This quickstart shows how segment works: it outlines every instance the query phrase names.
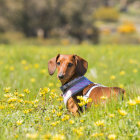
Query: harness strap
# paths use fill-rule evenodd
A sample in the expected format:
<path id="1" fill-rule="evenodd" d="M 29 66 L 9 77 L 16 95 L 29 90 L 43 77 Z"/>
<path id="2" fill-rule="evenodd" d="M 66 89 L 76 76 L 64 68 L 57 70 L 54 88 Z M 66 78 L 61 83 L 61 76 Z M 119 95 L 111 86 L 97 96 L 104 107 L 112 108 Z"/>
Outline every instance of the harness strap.
<path id="1" fill-rule="evenodd" d="M 83 97 L 86 101 L 89 97 L 92 90 L 98 87 L 107 87 L 100 84 L 96 84 L 95 86 L 91 87 L 87 93 L 83 96 Z M 86 110 L 87 107 L 87 104 L 84 106 Z"/>
<path id="2" fill-rule="evenodd" d="M 82 78 L 78 79 L 78 83 L 77 81 L 73 86 L 73 84 L 72 82 L 72 86 L 68 87 L 66 91 L 63 92 L 63 95 L 65 105 L 67 106 L 67 103 L 68 99 L 81 91 L 86 87 L 92 83 L 94 82 L 92 82 L 85 77 L 80 77 Z M 63 91 L 62 88 L 60 89 Z"/>
<path id="3" fill-rule="evenodd" d="M 91 87 L 87 93 L 83 96 L 83 97 L 86 101 L 89 97 L 92 90 L 97 87 L 104 87 L 102 85 L 98 84 L 94 85 L 96 86 Z"/>
<path id="4" fill-rule="evenodd" d="M 66 89 L 71 87 L 75 84 L 79 82 L 85 78 L 86 77 L 83 76 L 79 77 L 75 79 L 64 85 L 60 87 L 61 91 L 64 92 L 65 92 Z"/>
<path id="5" fill-rule="evenodd" d="M 89 90 L 83 97 L 86 101 L 89 97 L 92 90 L 97 87 L 106 87 L 100 84 L 98 84 L 94 83 L 97 85 L 92 86 Z M 70 89 L 68 92 L 67 90 L 67 92 L 64 96 L 63 94 L 63 98 L 65 96 L 64 100 L 64 104 L 67 105 L 67 101 L 73 96 L 76 94 L 77 94 L 77 91 L 74 95 L 71 91 Z"/>
<path id="6" fill-rule="evenodd" d="M 72 97 L 72 92 L 70 90 L 65 94 L 65 98 L 63 94 L 64 101 L 64 104 L 67 105 L 67 101 L 70 100 L 68 99 Z"/>

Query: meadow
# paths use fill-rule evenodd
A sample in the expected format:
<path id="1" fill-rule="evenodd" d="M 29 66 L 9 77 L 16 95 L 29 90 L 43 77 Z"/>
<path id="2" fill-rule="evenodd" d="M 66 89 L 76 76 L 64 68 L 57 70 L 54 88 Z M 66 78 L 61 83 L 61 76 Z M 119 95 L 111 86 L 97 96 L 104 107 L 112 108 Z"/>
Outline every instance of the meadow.
<path id="1" fill-rule="evenodd" d="M 28 46 L 24 46 L 0 45 L 0 140 L 25 139 L 43 139 L 64 140 L 62 139 L 79 140 L 91 139 L 102 140 L 106 139 L 115 140 L 140 140 L 140 86 L 140 46 L 136 45 L 131 46 L 119 45 L 115 45 L 95 46 L 83 44 L 84 45 L 62 46 L 50 46 L 46 47 Z M 105 105 L 102 104 L 98 105 L 93 105 L 91 109 L 76 117 L 72 116 L 66 109 L 59 88 L 61 85 L 56 77 L 56 73 L 52 76 L 49 75 L 47 69 L 47 64 L 49 59 L 57 55 L 58 53 L 63 54 L 76 54 L 84 58 L 88 61 L 89 68 L 85 76 L 94 82 L 107 86 L 118 86 L 125 89 L 126 93 L 124 101 L 120 100 L 116 101 L 112 100 Z M 105 97 L 103 100 L 107 100 Z"/>

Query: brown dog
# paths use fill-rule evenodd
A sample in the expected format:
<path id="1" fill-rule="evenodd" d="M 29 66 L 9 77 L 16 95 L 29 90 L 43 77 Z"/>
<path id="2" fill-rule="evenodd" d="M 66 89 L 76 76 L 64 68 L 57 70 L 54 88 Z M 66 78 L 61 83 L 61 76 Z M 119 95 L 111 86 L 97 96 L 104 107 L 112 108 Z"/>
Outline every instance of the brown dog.
<path id="1" fill-rule="evenodd" d="M 64 98 L 66 94 L 67 95 L 66 100 L 66 105 L 67 109 L 75 115 L 81 110 L 82 112 L 82 108 L 77 104 L 80 102 L 77 98 L 77 96 L 86 96 L 88 93 L 88 98 L 90 98 L 93 100 L 85 106 L 88 108 L 90 107 L 92 103 L 96 104 L 100 102 L 102 96 L 107 96 L 105 97 L 109 98 L 113 96 L 117 96 L 120 94 L 122 94 L 122 98 L 126 90 L 116 87 L 106 87 L 93 83 L 84 77 L 82 76 L 86 73 L 88 66 L 88 65 L 87 61 L 80 57 L 76 55 L 62 55 L 58 54 L 58 55 L 50 60 L 49 59 L 48 66 L 48 70 L 50 75 L 53 75 L 57 67 L 58 72 L 57 76 L 61 82 L 62 84 L 61 90 L 63 91 L 63 96 Z"/>

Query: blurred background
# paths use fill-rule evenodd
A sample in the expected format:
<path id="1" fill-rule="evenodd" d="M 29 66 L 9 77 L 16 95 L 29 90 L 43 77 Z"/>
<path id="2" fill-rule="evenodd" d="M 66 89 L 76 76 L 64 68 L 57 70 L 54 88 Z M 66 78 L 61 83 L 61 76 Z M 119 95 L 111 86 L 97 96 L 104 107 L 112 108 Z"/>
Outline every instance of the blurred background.
<path id="1" fill-rule="evenodd" d="M 140 44 L 140 0 L 0 0 L 0 44 L 22 44 L 41 45 L 45 45 L 49 44 L 52 45 L 61 44 L 59 45 L 80 44 L 84 43 L 93 44 Z"/>

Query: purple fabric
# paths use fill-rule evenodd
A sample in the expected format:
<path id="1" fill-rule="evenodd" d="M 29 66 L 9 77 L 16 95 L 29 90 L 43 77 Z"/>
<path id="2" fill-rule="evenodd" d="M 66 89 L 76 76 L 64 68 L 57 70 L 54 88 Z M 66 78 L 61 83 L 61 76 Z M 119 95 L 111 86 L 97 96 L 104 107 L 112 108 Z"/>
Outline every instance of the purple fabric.
<path id="1" fill-rule="evenodd" d="M 63 95 L 64 99 L 66 95 L 67 96 L 68 91 L 69 93 L 70 95 L 71 93 L 71 97 L 72 96 L 81 91 L 87 86 L 92 83 L 94 82 L 92 82 L 85 77 L 83 77 L 80 81 L 68 89 L 63 93 Z"/>

